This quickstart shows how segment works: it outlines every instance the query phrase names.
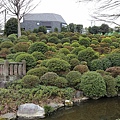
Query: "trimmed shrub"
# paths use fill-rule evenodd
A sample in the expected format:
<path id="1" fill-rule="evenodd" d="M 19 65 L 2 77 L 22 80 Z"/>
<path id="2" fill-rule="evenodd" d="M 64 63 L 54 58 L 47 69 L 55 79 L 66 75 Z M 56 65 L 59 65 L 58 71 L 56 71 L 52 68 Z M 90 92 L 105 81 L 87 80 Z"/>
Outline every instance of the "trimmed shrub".
<path id="1" fill-rule="evenodd" d="M 37 40 L 36 34 L 34 33 L 33 33 L 29 35 L 28 38 L 30 40 L 33 42 L 36 42 Z"/>
<path id="2" fill-rule="evenodd" d="M 88 66 L 86 65 L 79 64 L 81 65 L 76 65 L 73 69 L 74 71 L 78 71 L 82 74 L 88 71 L 89 71 Z"/>
<path id="3" fill-rule="evenodd" d="M 14 47 L 15 52 L 27 52 L 30 45 L 30 43 L 28 42 L 21 42 L 17 43 Z"/>
<path id="4" fill-rule="evenodd" d="M 79 47 L 81 45 L 77 42 L 74 42 L 70 45 L 73 47 Z"/>
<path id="5" fill-rule="evenodd" d="M 119 48 L 119 46 L 120 46 L 118 42 L 112 42 L 111 45 L 112 46 L 116 47 L 114 48 Z"/>
<path id="6" fill-rule="evenodd" d="M 91 43 L 92 44 L 98 45 L 99 44 L 98 40 L 92 40 Z"/>
<path id="7" fill-rule="evenodd" d="M 120 67 L 109 67 L 111 68 L 107 68 L 106 71 L 107 72 L 109 72 L 113 77 L 117 77 L 117 75 L 120 75 Z"/>
<path id="8" fill-rule="evenodd" d="M 9 49 L 6 48 L 2 48 L 0 51 L 0 57 L 2 58 L 6 58 L 7 55 L 11 53 Z"/>
<path id="9" fill-rule="evenodd" d="M 29 70 L 34 67 L 35 67 L 36 63 L 36 61 L 34 57 L 30 54 L 26 53 L 27 54 L 21 54 L 16 57 L 15 61 L 17 62 L 21 62 L 23 60 L 27 61 L 26 62 L 27 70 Z"/>
<path id="10" fill-rule="evenodd" d="M 108 75 L 106 75 L 103 77 L 106 84 L 106 89 L 107 97 L 113 97 L 117 95 L 116 85 L 116 81 L 115 80 L 112 76 Z"/>
<path id="11" fill-rule="evenodd" d="M 25 35 L 21 35 L 18 39 L 19 42 L 28 42 L 28 37 Z"/>
<path id="12" fill-rule="evenodd" d="M 39 85 L 39 78 L 37 76 L 31 75 L 27 75 L 22 78 L 23 87 L 28 88 L 34 87 L 38 85 Z"/>
<path id="13" fill-rule="evenodd" d="M 30 69 L 27 73 L 27 75 L 34 75 L 39 77 L 39 80 L 41 76 L 48 72 L 48 69 L 45 67 L 38 67 L 40 68 L 36 68 Z"/>
<path id="14" fill-rule="evenodd" d="M 56 37 L 54 36 L 49 38 L 48 37 L 48 42 L 57 44 L 59 41 L 60 40 Z"/>
<path id="15" fill-rule="evenodd" d="M 112 42 L 111 38 L 109 37 L 105 37 L 107 38 L 103 38 L 101 42 L 106 43 L 107 43 L 111 44 Z"/>
<path id="16" fill-rule="evenodd" d="M 118 75 L 115 79 L 116 82 L 116 86 L 118 90 L 119 93 L 120 91 L 120 75 Z"/>
<path id="17" fill-rule="evenodd" d="M 110 67 L 111 67 L 111 63 L 109 59 L 107 58 L 101 58 L 101 61 L 103 65 L 103 70 L 105 70 Z"/>
<path id="18" fill-rule="evenodd" d="M 0 48 L 10 48 L 14 46 L 14 44 L 10 41 L 5 41 L 0 44 Z"/>
<path id="19" fill-rule="evenodd" d="M 27 54 L 24 52 L 18 52 L 14 54 L 14 59 L 13 57 L 14 61 L 18 55 L 23 54 Z"/>
<path id="20" fill-rule="evenodd" d="M 68 79 L 68 85 L 71 87 L 75 87 L 79 82 L 80 84 L 80 80 L 81 76 L 80 72 L 76 71 L 70 71 L 66 76 L 67 81 Z"/>
<path id="21" fill-rule="evenodd" d="M 61 71 L 62 73 L 63 71 L 63 73 L 67 71 L 69 68 L 70 70 L 70 65 L 67 61 L 57 58 L 50 58 L 52 59 L 48 60 L 47 65 L 49 71 L 56 72 L 59 76 Z"/>
<path id="22" fill-rule="evenodd" d="M 63 77 L 57 77 L 55 80 L 53 85 L 59 87 L 59 88 L 63 88 L 67 87 L 68 81 Z"/>
<path id="23" fill-rule="evenodd" d="M 81 61 L 86 61 L 88 64 L 89 66 L 89 63 L 93 60 L 98 58 L 99 57 L 99 53 L 95 52 L 92 48 L 88 47 L 88 48 L 81 50 L 78 54 L 78 59 Z"/>
<path id="24" fill-rule="evenodd" d="M 67 54 L 67 58 L 66 56 L 68 63 L 71 59 L 76 58 L 78 57 L 74 54 Z"/>
<path id="25" fill-rule="evenodd" d="M 70 51 L 66 48 L 62 48 L 58 51 L 61 53 L 65 54 L 66 55 L 70 53 Z"/>
<path id="26" fill-rule="evenodd" d="M 106 87 L 105 82 L 102 76 L 98 73 L 94 71 L 93 73 L 93 71 L 89 71 L 89 72 L 84 73 L 81 78 L 80 88 L 82 89 L 84 93 L 87 97 L 94 98 L 94 99 L 102 97 L 106 95 Z"/>
<path id="27" fill-rule="evenodd" d="M 36 42 L 32 44 L 31 44 L 28 50 L 28 53 L 32 53 L 36 51 L 44 53 L 48 51 L 48 47 L 45 43 L 41 42 Z"/>
<path id="28" fill-rule="evenodd" d="M 73 58 L 69 60 L 70 66 L 71 64 L 71 69 L 72 69 L 76 66 L 80 64 L 80 62 L 77 58 Z"/>
<path id="29" fill-rule="evenodd" d="M 31 54 L 35 57 L 36 61 L 40 60 L 44 60 L 45 59 L 45 55 L 41 52 L 36 51 Z"/>
<path id="30" fill-rule="evenodd" d="M 60 33 L 58 33 L 58 38 L 60 39 L 64 38 L 64 35 Z"/>
<path id="31" fill-rule="evenodd" d="M 70 39 L 68 38 L 62 38 L 61 42 L 64 43 L 68 42 L 69 43 L 70 43 Z"/>
<path id="32" fill-rule="evenodd" d="M 80 51 L 85 49 L 85 46 L 78 46 L 80 47 L 76 47 L 70 52 L 73 54 L 78 55 L 78 54 Z"/>
<path id="33" fill-rule="evenodd" d="M 112 53 L 108 55 L 107 57 L 111 62 L 113 67 L 114 66 L 120 66 L 120 53 Z"/>
<path id="34" fill-rule="evenodd" d="M 8 59 L 14 59 L 14 55 L 16 54 L 9 54 L 5 57 Z"/>
<path id="35" fill-rule="evenodd" d="M 17 40 L 17 38 L 16 34 L 10 34 L 10 36 L 9 34 L 7 38 L 13 42 Z"/>
<path id="36" fill-rule="evenodd" d="M 45 73 L 42 77 L 41 75 L 40 82 L 42 84 L 47 85 L 51 85 L 55 86 L 55 79 L 56 81 L 57 77 L 60 77 L 54 72 L 49 72 Z"/>
<path id="37" fill-rule="evenodd" d="M 89 47 L 90 43 L 90 39 L 89 39 L 86 37 L 87 38 L 81 37 L 79 39 L 79 44 L 86 46 L 84 47 Z"/>
<path id="38" fill-rule="evenodd" d="M 96 60 L 92 60 L 90 64 L 90 70 L 93 71 L 99 70 L 103 70 L 103 65 L 101 60 L 99 59 L 94 59 Z"/>

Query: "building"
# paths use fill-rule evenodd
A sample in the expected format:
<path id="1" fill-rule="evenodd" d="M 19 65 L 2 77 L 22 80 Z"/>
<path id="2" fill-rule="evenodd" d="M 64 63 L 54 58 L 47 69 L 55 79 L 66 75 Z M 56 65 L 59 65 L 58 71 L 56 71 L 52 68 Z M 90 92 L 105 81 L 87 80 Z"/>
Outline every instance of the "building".
<path id="1" fill-rule="evenodd" d="M 47 28 L 47 32 L 52 31 L 54 31 L 55 28 L 58 28 L 58 31 L 61 31 L 61 29 L 63 26 L 67 26 L 66 22 L 65 21 L 62 17 L 62 16 L 57 14 L 51 13 L 37 13 L 35 14 L 26 14 L 23 18 L 23 22 L 21 24 L 21 28 L 26 29 L 24 30 L 29 30 L 33 31 L 34 29 L 39 27 L 41 26 L 45 26 Z"/>

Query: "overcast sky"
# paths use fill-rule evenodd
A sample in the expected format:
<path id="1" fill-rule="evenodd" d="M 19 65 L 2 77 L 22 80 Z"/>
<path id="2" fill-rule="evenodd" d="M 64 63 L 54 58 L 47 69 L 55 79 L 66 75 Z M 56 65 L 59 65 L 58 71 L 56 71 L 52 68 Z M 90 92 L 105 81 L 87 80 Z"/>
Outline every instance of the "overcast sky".
<path id="1" fill-rule="evenodd" d="M 77 0 L 41 0 L 41 2 L 37 8 L 36 8 L 31 12 L 34 13 L 55 13 L 61 15 L 68 25 L 70 23 L 78 24 L 82 24 L 84 26 L 82 27 L 87 27 L 91 26 L 91 22 L 92 18 L 89 16 L 91 15 L 89 15 L 92 10 L 93 6 L 89 4 L 83 3 L 77 3 Z M 92 26 L 93 24 L 98 25 L 98 23 L 96 22 L 92 22 Z"/>

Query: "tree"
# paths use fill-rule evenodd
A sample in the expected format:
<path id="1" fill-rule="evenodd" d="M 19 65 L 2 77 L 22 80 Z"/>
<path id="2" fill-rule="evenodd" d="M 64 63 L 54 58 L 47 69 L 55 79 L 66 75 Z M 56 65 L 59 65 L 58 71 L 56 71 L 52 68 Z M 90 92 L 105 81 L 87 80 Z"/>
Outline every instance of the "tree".
<path id="1" fill-rule="evenodd" d="M 40 2 L 40 1 L 36 3 L 36 2 L 33 1 L 35 0 L 1 0 L 1 4 L 3 8 L 4 8 L 11 13 L 17 17 L 18 27 L 18 37 L 22 36 L 21 35 L 21 32 L 20 21 L 23 17 L 23 16 L 33 10 Z"/>
<path id="2" fill-rule="evenodd" d="M 104 34 L 109 32 L 109 26 L 106 24 L 102 24 L 100 27 L 100 31 L 104 36 Z"/>
<path id="3" fill-rule="evenodd" d="M 88 29 L 89 33 L 94 34 L 98 34 L 100 30 L 100 27 L 96 26 L 92 26 L 94 27 L 89 27 Z"/>
<path id="4" fill-rule="evenodd" d="M 120 12 L 119 14 L 120 8 L 119 9 L 120 3 L 120 1 L 118 0 L 79 0 L 79 2 L 90 2 L 97 3 L 93 6 L 96 6 L 95 11 L 93 13 L 92 17 L 99 21 L 103 21 L 115 24 L 119 26 L 120 26 L 120 24 L 118 24 L 115 20 L 120 17 Z"/>
<path id="5" fill-rule="evenodd" d="M 13 34 L 17 34 L 18 30 L 17 31 L 18 26 L 17 19 L 15 18 L 10 18 L 5 25 L 5 27 L 4 34 L 8 36 L 8 35 Z"/>
<path id="6" fill-rule="evenodd" d="M 69 27 L 69 30 L 70 32 L 74 32 L 75 30 L 75 25 L 72 23 L 70 23 L 68 27 Z"/>
<path id="7" fill-rule="evenodd" d="M 76 26 L 76 31 L 80 33 L 82 33 L 83 27 L 84 26 L 79 24 L 77 25 Z"/>

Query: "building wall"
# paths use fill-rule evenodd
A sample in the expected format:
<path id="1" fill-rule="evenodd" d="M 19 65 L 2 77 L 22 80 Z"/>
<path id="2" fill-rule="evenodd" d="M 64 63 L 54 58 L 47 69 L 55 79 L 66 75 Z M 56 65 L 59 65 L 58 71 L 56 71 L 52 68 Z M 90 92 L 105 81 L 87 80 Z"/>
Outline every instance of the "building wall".
<path id="1" fill-rule="evenodd" d="M 39 28 L 41 26 L 46 26 L 47 29 L 47 26 L 49 30 L 54 31 L 55 28 L 58 28 L 58 31 L 61 31 L 62 23 L 57 21 L 46 21 L 48 22 L 44 21 L 23 21 L 25 22 L 21 23 L 21 27 L 25 29 L 25 30 L 29 30 L 33 31 L 35 27 L 36 28 Z"/>

